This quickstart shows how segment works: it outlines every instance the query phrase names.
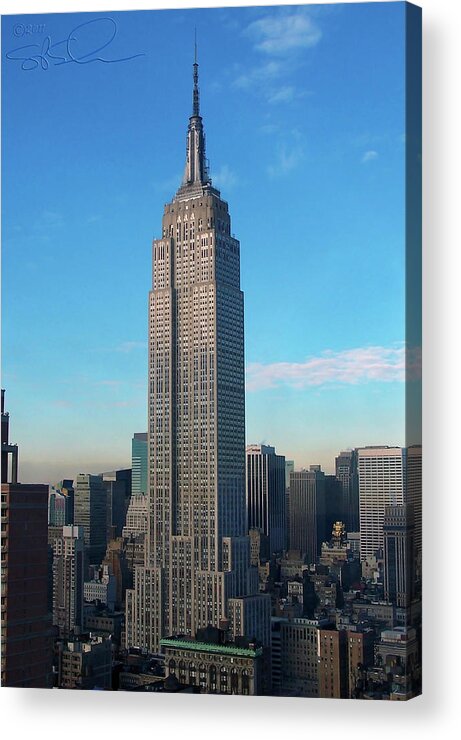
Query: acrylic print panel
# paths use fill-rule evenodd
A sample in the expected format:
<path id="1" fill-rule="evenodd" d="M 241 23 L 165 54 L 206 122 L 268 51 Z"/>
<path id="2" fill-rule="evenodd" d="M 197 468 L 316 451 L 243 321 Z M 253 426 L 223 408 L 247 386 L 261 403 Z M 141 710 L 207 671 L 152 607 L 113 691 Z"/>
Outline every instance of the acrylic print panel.
<path id="1" fill-rule="evenodd" d="M 421 558 L 420 65 L 421 13 L 415 5 L 397 2 L 21 15 L 2 17 L 3 253 L 2 530 L 2 682 L 3 686 L 306 697 L 405 700 L 421 693 Z"/>

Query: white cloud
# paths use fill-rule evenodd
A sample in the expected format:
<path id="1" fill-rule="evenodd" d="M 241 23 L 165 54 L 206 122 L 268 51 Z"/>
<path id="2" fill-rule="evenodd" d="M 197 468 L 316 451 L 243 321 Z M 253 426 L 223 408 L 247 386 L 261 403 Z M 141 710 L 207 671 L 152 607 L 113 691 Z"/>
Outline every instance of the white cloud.
<path id="1" fill-rule="evenodd" d="M 315 46 L 321 38 L 321 31 L 304 9 L 300 8 L 290 13 L 285 13 L 270 14 L 251 23 L 244 32 L 253 39 L 257 50 L 266 54 L 283 55 L 301 49 Z"/>
<path id="2" fill-rule="evenodd" d="M 246 370 L 247 382 L 246 386 L 248 391 L 256 391 L 285 385 L 294 388 L 302 389 L 311 386 L 319 386 L 331 383 L 356 384 L 368 382 L 405 382 L 405 345 L 395 345 L 390 347 L 374 346 L 357 348 L 336 352 L 327 350 L 317 357 L 311 357 L 302 362 L 280 362 L 265 365 L 261 363 L 250 363 Z M 415 361 L 412 367 L 412 374 L 420 373 L 420 365 Z"/>
<path id="3" fill-rule="evenodd" d="M 283 103 L 289 102 L 293 100 L 295 96 L 295 91 L 294 87 L 290 85 L 286 85 L 271 93 L 268 97 L 268 102 L 272 104 Z"/>
<path id="4" fill-rule="evenodd" d="M 377 159 L 379 155 L 377 151 L 373 150 L 368 150 L 363 155 L 361 160 L 363 164 Z"/>

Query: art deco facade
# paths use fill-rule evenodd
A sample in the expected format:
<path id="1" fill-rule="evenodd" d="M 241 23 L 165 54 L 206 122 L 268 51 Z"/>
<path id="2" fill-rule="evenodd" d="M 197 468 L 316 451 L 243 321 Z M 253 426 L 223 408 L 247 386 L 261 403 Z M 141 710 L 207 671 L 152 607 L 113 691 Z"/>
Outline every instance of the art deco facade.
<path id="1" fill-rule="evenodd" d="M 153 286 L 149 298 L 149 517 L 145 567 L 136 570 L 134 589 L 127 594 L 127 643 L 157 651 L 161 636 L 194 635 L 199 627 L 218 626 L 227 616 L 227 600 L 257 592 L 257 582 L 250 566 L 245 504 L 245 438 L 243 296 L 240 286 L 240 245 L 232 235 L 228 205 L 212 185 L 205 155 L 205 138 L 199 109 L 198 64 L 194 63 L 193 109 L 187 132 L 186 163 L 183 181 L 173 200 L 164 207 L 161 238 L 153 242 Z"/>

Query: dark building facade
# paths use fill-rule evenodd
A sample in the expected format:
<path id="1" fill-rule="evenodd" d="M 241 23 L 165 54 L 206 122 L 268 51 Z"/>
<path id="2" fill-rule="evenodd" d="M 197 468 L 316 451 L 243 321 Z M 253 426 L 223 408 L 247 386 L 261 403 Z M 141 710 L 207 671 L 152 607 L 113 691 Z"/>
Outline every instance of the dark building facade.
<path id="1" fill-rule="evenodd" d="M 318 465 L 311 465 L 309 470 L 295 471 L 290 476 L 290 547 L 306 556 L 308 562 L 315 563 L 320 554 L 322 543 L 327 536 L 327 531 L 325 525 L 325 476 Z"/>
<path id="2" fill-rule="evenodd" d="M 102 476 L 85 474 L 78 474 L 76 484 L 74 496 L 74 525 L 83 527 L 86 556 L 86 569 L 90 564 L 99 565 L 105 554 L 107 543 L 107 491 L 103 484 Z"/>
<path id="3" fill-rule="evenodd" d="M 357 454 L 357 450 L 347 450 L 340 453 L 335 460 L 335 467 L 336 477 L 341 484 L 342 490 L 342 511 L 337 518 L 341 519 L 345 523 L 347 531 L 354 532 L 359 531 L 359 496 L 358 477 Z"/>
<path id="4" fill-rule="evenodd" d="M 121 536 L 123 528 L 126 522 L 126 517 L 131 495 L 132 479 L 132 471 L 131 468 L 102 473 L 102 485 L 106 492 L 106 504 L 107 508 L 106 513 L 107 541 Z"/>
<path id="5" fill-rule="evenodd" d="M 409 607 L 414 594 L 415 576 L 415 551 L 414 518 L 412 506 L 397 505 L 385 507 L 383 527 L 384 537 L 384 591 L 385 599 L 395 604 L 399 607 Z"/>
<path id="6" fill-rule="evenodd" d="M 5 455 L 17 456 L 7 436 L 2 438 L 1 530 L 1 686 L 31 688 L 49 688 L 52 684 L 52 647 L 53 633 L 49 611 L 48 580 L 49 557 L 47 524 L 48 514 L 48 486 L 37 484 L 21 484 L 17 482 L 17 466 L 14 462 L 10 470 Z M 8 435 L 8 424 L 3 423 L 5 416 L 3 405 L 4 392 L 2 390 L 2 434 Z M 8 482 L 8 474 L 14 478 L 16 482 Z"/>
<path id="7" fill-rule="evenodd" d="M 249 529 L 258 529 L 269 538 L 269 544 L 270 554 L 280 552 L 286 548 L 286 497 L 285 474 L 285 456 L 277 455 L 274 447 L 263 445 L 249 445 L 246 449 L 246 459 L 247 463 L 246 478 L 247 512 Z"/>

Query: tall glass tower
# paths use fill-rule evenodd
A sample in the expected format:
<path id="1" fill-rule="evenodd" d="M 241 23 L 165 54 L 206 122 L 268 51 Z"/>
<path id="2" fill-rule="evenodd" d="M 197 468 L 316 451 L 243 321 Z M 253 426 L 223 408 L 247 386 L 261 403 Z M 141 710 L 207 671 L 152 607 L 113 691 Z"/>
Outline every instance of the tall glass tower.
<path id="1" fill-rule="evenodd" d="M 153 241 L 153 285 L 149 297 L 149 525 L 144 572 L 135 578 L 135 588 L 127 603 L 128 623 L 141 626 L 139 634 L 127 632 L 127 639 L 155 650 L 160 636 L 195 635 L 198 628 L 220 624 L 228 618 L 228 601 L 257 593 L 257 577 L 250 564 L 245 495 L 245 422 L 243 293 L 240 289 L 240 243 L 232 236 L 228 206 L 210 180 L 205 152 L 205 138 L 199 106 L 198 67 L 196 60 L 193 66 L 193 104 L 187 132 L 185 172 L 182 182 L 172 201 L 165 206 L 162 224 L 162 237 Z M 146 604 L 151 606 L 151 614 L 146 616 Z"/>

